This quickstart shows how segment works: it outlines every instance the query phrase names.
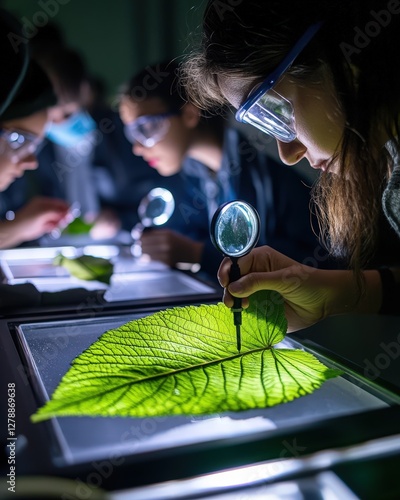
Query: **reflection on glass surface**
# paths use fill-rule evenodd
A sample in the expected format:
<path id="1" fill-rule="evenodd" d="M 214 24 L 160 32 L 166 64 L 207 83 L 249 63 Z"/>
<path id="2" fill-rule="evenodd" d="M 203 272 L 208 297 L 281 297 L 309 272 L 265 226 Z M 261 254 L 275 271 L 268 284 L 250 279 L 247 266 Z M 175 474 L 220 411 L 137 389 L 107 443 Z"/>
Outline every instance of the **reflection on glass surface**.
<path id="1" fill-rule="evenodd" d="M 230 492 L 207 496 L 207 500 L 311 500 L 358 500 L 358 498 L 337 475 L 331 472 L 325 472 L 306 478 L 302 478 L 295 481 L 283 481 L 276 484 L 262 484 L 239 490 L 235 489 Z M 169 498 L 181 498 L 179 490 L 191 491 L 194 499 L 204 498 L 200 495 L 200 491 L 206 491 L 205 484 L 209 483 L 214 479 L 216 484 L 214 490 L 222 490 L 224 485 L 229 491 L 235 485 L 241 485 L 237 478 L 243 478 L 243 485 L 262 482 L 263 477 L 267 479 L 272 476 L 263 476 L 263 471 L 257 471 L 258 466 L 249 467 L 205 476 L 188 482 L 193 484 L 176 484 L 176 495 Z M 135 495 L 136 499 L 141 500 L 140 490 L 128 492 Z M 124 497 L 124 493 L 120 493 L 114 500 L 129 500 Z M 213 486 L 209 484 L 211 491 Z M 156 493 L 155 487 L 152 492 Z M 196 491 L 199 496 L 195 495 Z"/>
<path id="2" fill-rule="evenodd" d="M 216 289 L 186 274 L 170 268 L 166 265 L 160 262 L 141 259 L 133 259 L 129 252 L 124 253 L 117 245 L 90 245 L 82 248 L 66 247 L 38 248 L 8 250 L 0 252 L 0 261 L 1 273 L 8 284 L 19 284 L 30 282 L 41 292 L 57 292 L 77 287 L 89 290 L 107 290 L 103 298 L 108 302 L 135 300 L 205 294 L 214 294 Z M 111 259 L 114 265 L 114 272 L 109 285 L 98 281 L 85 281 L 71 276 L 68 270 L 60 266 L 53 266 L 53 259 L 60 252 L 66 257 L 75 258 L 82 254 Z"/>

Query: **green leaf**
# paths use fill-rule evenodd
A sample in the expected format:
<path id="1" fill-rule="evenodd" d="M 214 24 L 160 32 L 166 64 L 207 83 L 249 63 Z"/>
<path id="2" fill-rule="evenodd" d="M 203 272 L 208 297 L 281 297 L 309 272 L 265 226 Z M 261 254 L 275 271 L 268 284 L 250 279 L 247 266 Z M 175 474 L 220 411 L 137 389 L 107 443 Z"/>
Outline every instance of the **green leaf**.
<path id="1" fill-rule="evenodd" d="M 103 258 L 87 255 L 83 255 L 76 258 L 70 258 L 66 257 L 59 253 L 53 260 L 53 264 L 57 266 L 63 266 L 69 271 L 71 275 L 79 279 L 88 281 L 95 280 L 109 284 L 113 271 L 113 264 L 108 260 Z"/>
<path id="2" fill-rule="evenodd" d="M 327 379 L 337 376 L 340 372 L 327 368 L 312 355 L 301 350 L 279 349 L 271 347 L 284 338 L 287 326 L 281 297 L 277 293 L 264 291 L 253 295 L 248 309 L 243 312 L 242 339 L 242 350 L 239 354 L 236 349 L 236 338 L 231 311 L 222 304 L 171 308 L 131 322 L 105 333 L 76 359 L 47 404 L 31 417 L 35 423 L 56 416 L 131 416 L 138 417 L 183 414 L 200 414 L 261 408 L 287 402 L 314 391 Z"/>
<path id="3" fill-rule="evenodd" d="M 63 229 L 62 234 L 71 235 L 85 234 L 89 234 L 90 228 L 91 230 L 94 225 L 93 223 L 88 223 L 81 217 L 77 217 Z"/>

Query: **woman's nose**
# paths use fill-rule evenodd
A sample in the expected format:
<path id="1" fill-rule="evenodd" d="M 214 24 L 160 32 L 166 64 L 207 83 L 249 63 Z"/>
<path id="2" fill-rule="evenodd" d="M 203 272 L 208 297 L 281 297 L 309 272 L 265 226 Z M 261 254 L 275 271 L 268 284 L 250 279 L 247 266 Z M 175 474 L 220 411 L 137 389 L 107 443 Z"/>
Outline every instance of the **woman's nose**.
<path id="1" fill-rule="evenodd" d="M 282 142 L 277 139 L 277 143 L 279 155 L 283 163 L 287 165 L 293 165 L 297 163 L 306 155 L 307 149 L 301 142 L 296 139 L 288 143 Z"/>
<path id="2" fill-rule="evenodd" d="M 134 155 L 138 156 L 142 156 L 145 148 L 143 145 L 136 141 L 133 143 L 132 150 Z"/>

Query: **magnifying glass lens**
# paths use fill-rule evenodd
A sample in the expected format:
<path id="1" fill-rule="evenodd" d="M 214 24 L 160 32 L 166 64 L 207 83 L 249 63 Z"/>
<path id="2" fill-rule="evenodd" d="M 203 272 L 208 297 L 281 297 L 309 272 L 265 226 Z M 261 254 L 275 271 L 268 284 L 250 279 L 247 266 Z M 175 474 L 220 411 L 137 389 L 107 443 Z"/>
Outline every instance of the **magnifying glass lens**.
<path id="1" fill-rule="evenodd" d="M 229 257 L 240 257 L 250 252 L 257 243 L 259 237 L 260 227 L 259 217 L 257 211 L 247 202 L 236 200 L 225 204 L 220 207 L 214 215 L 211 227 L 211 237 L 214 244 L 219 251 Z"/>

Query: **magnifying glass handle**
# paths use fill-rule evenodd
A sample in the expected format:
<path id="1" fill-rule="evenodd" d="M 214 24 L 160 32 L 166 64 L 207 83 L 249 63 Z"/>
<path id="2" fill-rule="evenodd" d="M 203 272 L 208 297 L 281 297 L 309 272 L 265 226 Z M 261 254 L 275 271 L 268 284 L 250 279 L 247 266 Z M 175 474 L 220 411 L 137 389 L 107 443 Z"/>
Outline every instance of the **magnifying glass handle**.
<path id="1" fill-rule="evenodd" d="M 131 252 L 134 257 L 141 257 L 142 253 L 141 241 L 140 241 L 144 228 L 143 224 L 141 222 L 137 222 L 131 231 L 131 236 L 133 241 L 133 245 L 131 247 Z"/>
<path id="2" fill-rule="evenodd" d="M 141 238 L 144 228 L 143 224 L 140 222 L 139 222 L 135 224 L 131 231 L 131 235 L 132 239 L 136 242 L 137 241 Z"/>
<path id="3" fill-rule="evenodd" d="M 238 297 L 234 297 L 234 303 L 232 309 L 234 321 L 234 325 L 236 326 L 237 347 L 239 353 L 241 349 L 241 335 L 242 313 L 242 299 Z M 240 268 L 238 264 L 237 259 L 232 258 L 232 263 L 229 276 L 230 282 L 236 281 L 241 278 Z"/>

